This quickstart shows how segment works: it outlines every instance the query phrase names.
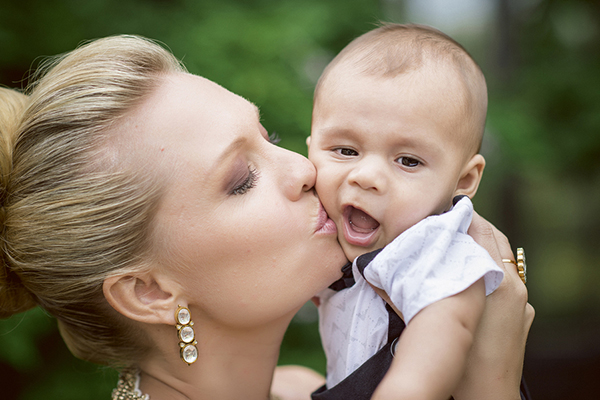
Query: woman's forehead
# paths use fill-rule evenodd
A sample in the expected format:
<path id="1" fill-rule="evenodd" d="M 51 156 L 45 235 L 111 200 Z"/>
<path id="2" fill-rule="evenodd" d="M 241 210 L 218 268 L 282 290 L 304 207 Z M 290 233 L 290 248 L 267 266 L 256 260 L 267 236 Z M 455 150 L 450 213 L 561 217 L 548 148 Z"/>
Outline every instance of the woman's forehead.
<path id="1" fill-rule="evenodd" d="M 244 127 L 256 124 L 259 118 L 256 106 L 241 97 L 236 95 L 215 83 L 202 77 L 186 73 L 173 73 L 165 76 L 162 82 L 150 96 L 128 116 L 129 124 L 127 131 L 127 136 L 147 142 L 155 142 L 167 144 L 179 140 L 185 140 L 192 136 L 203 136 L 210 141 L 210 136 L 220 136 L 217 141 L 224 142 L 228 140 L 226 133 L 236 131 Z"/>
<path id="2" fill-rule="evenodd" d="M 169 178 L 179 174 L 182 170 L 192 168 L 200 175 L 214 168 L 230 149 L 250 135 L 255 134 L 259 116 L 257 106 L 204 78 L 186 73 L 174 73 L 165 76 L 160 85 L 135 109 L 112 127 L 107 139 L 105 150 L 114 163 L 122 163 L 123 166 L 132 165 L 136 168 L 153 169 L 161 174 L 168 173 Z"/>

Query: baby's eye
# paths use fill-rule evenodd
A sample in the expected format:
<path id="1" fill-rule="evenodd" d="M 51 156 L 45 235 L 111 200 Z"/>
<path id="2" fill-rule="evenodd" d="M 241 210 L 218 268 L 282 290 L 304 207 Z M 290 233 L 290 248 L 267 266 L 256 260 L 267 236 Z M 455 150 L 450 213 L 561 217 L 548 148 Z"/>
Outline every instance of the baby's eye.
<path id="1" fill-rule="evenodd" d="M 412 168 L 416 167 L 422 163 L 418 160 L 414 158 L 403 156 L 404 157 L 400 157 L 396 160 L 403 166 L 407 167 Z"/>
<path id="2" fill-rule="evenodd" d="M 358 154 L 358 152 L 350 148 L 338 148 L 334 150 L 337 153 L 343 156 L 357 156 Z"/>

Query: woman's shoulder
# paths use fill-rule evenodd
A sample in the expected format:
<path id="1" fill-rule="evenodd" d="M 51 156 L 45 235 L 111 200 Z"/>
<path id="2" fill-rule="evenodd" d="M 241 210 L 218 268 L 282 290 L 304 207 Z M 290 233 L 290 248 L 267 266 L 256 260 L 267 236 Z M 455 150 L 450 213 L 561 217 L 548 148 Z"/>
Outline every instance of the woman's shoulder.
<path id="1" fill-rule="evenodd" d="M 294 365 L 278 366 L 275 371 L 272 386 L 272 398 L 279 400 L 310 400 L 312 391 L 313 392 L 325 383 L 325 379 L 322 375 L 311 369 L 306 367 Z"/>

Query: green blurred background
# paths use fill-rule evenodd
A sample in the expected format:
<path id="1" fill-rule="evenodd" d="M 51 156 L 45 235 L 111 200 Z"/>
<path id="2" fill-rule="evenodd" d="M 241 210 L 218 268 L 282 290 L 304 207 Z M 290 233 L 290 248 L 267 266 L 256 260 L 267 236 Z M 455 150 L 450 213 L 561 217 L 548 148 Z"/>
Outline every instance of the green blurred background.
<path id="1" fill-rule="evenodd" d="M 488 79 L 490 102 L 486 138 L 482 152 L 489 163 L 475 203 L 476 209 L 506 233 L 514 246 L 526 248 L 529 265 L 529 295 L 537 313 L 528 344 L 525 372 L 535 399 L 600 399 L 600 209 L 600 3 L 596 0 L 179 0 L 0 0 L 0 85 L 20 88 L 25 84 L 28 73 L 45 56 L 69 51 L 85 40 L 118 33 L 135 33 L 162 41 L 191 71 L 213 80 L 256 103 L 261 108 L 265 127 L 280 134 L 282 146 L 306 154 L 304 141 L 310 130 L 312 88 L 326 63 L 353 38 L 374 27 L 378 21 L 427 23 L 444 31 L 465 45 L 482 67 Z M 37 309 L 0 322 L 0 399 L 12 399 L 108 399 L 116 381 L 115 372 L 73 359 L 62 342 L 53 319 Z M 306 305 L 293 322 L 282 349 L 281 363 L 302 363 L 323 372 L 325 359 L 320 348 L 314 307 Z"/>

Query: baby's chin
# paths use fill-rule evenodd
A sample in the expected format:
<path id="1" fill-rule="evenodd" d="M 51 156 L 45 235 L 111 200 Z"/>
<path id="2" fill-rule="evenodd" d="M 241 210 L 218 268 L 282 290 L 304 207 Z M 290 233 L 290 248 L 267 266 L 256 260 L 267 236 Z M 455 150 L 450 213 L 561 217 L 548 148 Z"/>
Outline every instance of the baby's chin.
<path id="1" fill-rule="evenodd" d="M 376 249 L 367 248 L 351 245 L 346 242 L 342 239 L 341 238 L 340 241 L 343 250 L 345 254 L 347 259 L 351 262 L 353 262 L 355 258 L 356 258 L 361 255 L 365 254 Z"/>
<path id="2" fill-rule="evenodd" d="M 379 237 L 376 241 L 369 246 L 365 247 L 358 246 L 350 244 L 346 241 L 343 234 L 338 234 L 338 240 L 347 259 L 351 262 L 356 258 L 364 254 L 383 248 L 393 240 L 393 238 L 388 240 L 388 238 L 383 236 Z"/>

